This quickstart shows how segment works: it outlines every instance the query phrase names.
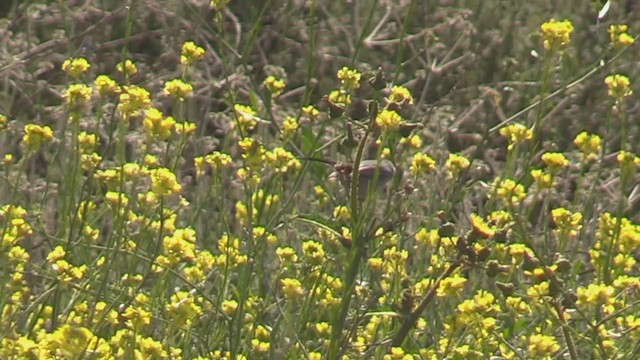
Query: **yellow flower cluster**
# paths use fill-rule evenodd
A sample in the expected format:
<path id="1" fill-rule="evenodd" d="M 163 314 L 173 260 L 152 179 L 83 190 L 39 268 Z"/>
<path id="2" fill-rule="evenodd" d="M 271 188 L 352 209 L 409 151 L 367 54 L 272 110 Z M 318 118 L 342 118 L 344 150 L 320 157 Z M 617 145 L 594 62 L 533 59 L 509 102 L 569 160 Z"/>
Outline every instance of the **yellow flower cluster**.
<path id="1" fill-rule="evenodd" d="M 281 147 L 277 147 L 272 150 L 264 152 L 264 156 L 267 165 L 271 167 L 276 173 L 285 173 L 290 171 L 299 170 L 302 166 L 299 160 L 290 152 Z"/>
<path id="2" fill-rule="evenodd" d="M 376 123 L 380 128 L 384 132 L 393 132 L 398 130 L 402 121 L 401 116 L 397 112 L 388 109 L 384 109 L 377 115 L 376 119 Z"/>
<path id="3" fill-rule="evenodd" d="M 445 167 L 447 170 L 450 177 L 454 178 L 458 177 L 461 172 L 467 169 L 470 165 L 470 161 L 465 157 L 461 155 L 457 154 L 449 154 L 449 155 L 445 163 Z"/>
<path id="4" fill-rule="evenodd" d="M 127 59 L 122 62 L 118 63 L 116 67 L 117 71 L 122 73 L 126 75 L 128 77 L 134 76 L 138 71 L 136 64 L 131 60 Z"/>
<path id="5" fill-rule="evenodd" d="M 299 280 L 294 278 L 284 278 L 280 280 L 280 282 L 284 295 L 289 299 L 295 299 L 300 298 L 305 295 L 305 291 L 302 286 Z"/>
<path id="6" fill-rule="evenodd" d="M 307 105 L 302 108 L 302 113 L 312 121 L 314 121 L 318 119 L 320 114 L 319 110 L 315 107 L 312 105 Z"/>
<path id="7" fill-rule="evenodd" d="M 523 125 L 518 123 L 514 123 L 506 126 L 499 131 L 501 135 L 509 139 L 508 151 L 512 150 L 517 144 L 522 142 L 526 140 L 530 140 L 533 136 L 532 130 Z"/>
<path id="8" fill-rule="evenodd" d="M 159 168 L 150 170 L 151 184 L 151 188 L 153 192 L 159 196 L 164 196 L 178 193 L 182 190 L 182 186 L 178 182 L 175 174 L 170 170 L 166 168 Z"/>
<path id="9" fill-rule="evenodd" d="M 178 228 L 173 231 L 173 233 L 164 237 L 162 243 L 162 255 L 158 256 L 155 263 L 160 266 L 155 270 L 159 272 L 172 267 L 182 261 L 189 263 L 195 262 L 196 256 L 196 250 L 195 246 L 196 238 L 196 232 L 191 228 Z"/>
<path id="10" fill-rule="evenodd" d="M 7 127 L 8 121 L 8 117 L 5 115 L 0 113 L 0 131 L 5 130 Z"/>
<path id="11" fill-rule="evenodd" d="M 211 0 L 210 5 L 211 8 L 216 11 L 220 11 L 223 10 L 230 0 Z"/>
<path id="12" fill-rule="evenodd" d="M 613 24 L 609 27 L 608 31 L 610 35 L 610 39 L 612 44 L 617 47 L 622 47 L 631 45 L 634 41 L 633 37 L 627 33 L 628 27 L 626 24 L 615 25 Z"/>
<path id="13" fill-rule="evenodd" d="M 409 169 L 412 175 L 417 176 L 418 174 L 422 174 L 434 171 L 436 170 L 435 161 L 431 157 L 426 154 L 422 153 L 416 153 L 414 155 Z"/>
<path id="14" fill-rule="evenodd" d="M 502 179 L 496 178 L 493 183 L 493 189 L 490 194 L 495 194 L 496 198 L 503 201 L 511 206 L 516 206 L 526 197 L 526 192 L 524 186 L 515 182 L 514 180 L 510 179 Z"/>
<path id="15" fill-rule="evenodd" d="M 232 159 L 230 155 L 217 151 L 215 151 L 210 154 L 203 156 L 195 157 L 194 161 L 196 168 L 197 173 L 197 177 L 203 176 L 205 172 L 205 166 L 209 165 L 217 175 L 219 175 L 219 171 L 232 163 Z"/>
<path id="16" fill-rule="evenodd" d="M 22 144 L 30 151 L 34 151 L 39 149 L 42 143 L 51 141 L 53 138 L 53 132 L 51 128 L 47 126 L 42 126 L 35 124 L 26 124 L 24 128 L 25 133 L 22 139 Z"/>
<path id="17" fill-rule="evenodd" d="M 405 105 L 409 105 L 413 104 L 413 98 L 410 92 L 407 88 L 402 86 L 394 85 L 391 89 L 390 93 L 386 99 L 388 104 L 394 104 L 397 108 Z"/>
<path id="18" fill-rule="evenodd" d="M 267 77 L 263 81 L 262 85 L 268 90 L 272 97 L 276 97 L 281 94 L 285 86 L 285 84 L 284 80 L 274 77 L 276 76 L 271 75 Z"/>
<path id="19" fill-rule="evenodd" d="M 541 159 L 546 166 L 548 167 L 551 172 L 555 172 L 563 168 L 568 166 L 569 162 L 564 155 L 565 154 L 552 152 L 547 152 L 542 155 Z"/>
<path id="20" fill-rule="evenodd" d="M 196 61 L 201 59 L 204 57 L 205 51 L 202 47 L 197 46 L 193 41 L 189 41 L 182 44 L 181 55 L 181 63 L 188 66 L 192 64 Z"/>
<path id="21" fill-rule="evenodd" d="M 464 277 L 463 277 L 458 274 L 454 274 L 454 275 L 443 279 L 440 286 L 437 290 L 437 296 L 441 297 L 451 296 L 460 293 L 468 280 Z"/>
<path id="22" fill-rule="evenodd" d="M 341 83 L 341 88 L 347 91 L 359 88 L 360 84 L 361 74 L 357 70 L 348 68 L 349 67 L 343 67 L 338 71 L 337 76 Z"/>
<path id="23" fill-rule="evenodd" d="M 598 135 L 592 134 L 585 132 L 580 132 L 574 140 L 574 144 L 578 147 L 584 157 L 588 160 L 594 160 L 600 152 L 601 146 L 601 139 Z"/>
<path id="24" fill-rule="evenodd" d="M 164 88 L 164 93 L 169 96 L 171 96 L 179 100 L 179 101 L 183 101 L 190 95 L 193 90 L 192 84 L 187 83 L 180 79 L 175 79 L 165 83 Z"/>
<path id="25" fill-rule="evenodd" d="M 235 104 L 234 109 L 236 120 L 242 133 L 253 130 L 258 122 L 257 112 L 251 108 L 251 107 L 239 104 Z"/>
<path id="26" fill-rule="evenodd" d="M 571 34 L 574 29 L 572 23 L 568 20 L 558 21 L 552 18 L 551 20 L 542 24 L 540 28 L 545 49 L 550 50 L 556 50 L 569 44 L 571 40 Z"/>
<path id="27" fill-rule="evenodd" d="M 170 137 L 174 129 L 176 122 L 172 116 L 165 117 L 161 111 L 154 107 L 151 107 L 145 110 L 144 118 L 142 122 L 143 128 L 147 137 L 148 141 L 164 141 Z"/>
<path id="28" fill-rule="evenodd" d="M 241 244 L 238 238 L 229 236 L 228 234 L 224 234 L 219 238 L 218 243 L 218 249 L 220 253 L 216 259 L 216 264 L 221 267 L 235 268 L 244 264 L 247 262 L 248 258 L 247 254 L 243 254 L 240 248 Z"/>
<path id="29" fill-rule="evenodd" d="M 118 94 L 122 91 L 116 81 L 106 75 L 99 75 L 94 82 L 94 86 L 98 93 L 100 97 L 107 97 L 111 95 Z"/>
<path id="30" fill-rule="evenodd" d="M 351 220 L 351 215 L 348 207 L 343 205 L 339 205 L 334 208 L 333 214 L 333 218 L 338 221 L 340 221 L 345 223 Z"/>
<path id="31" fill-rule="evenodd" d="M 64 61 L 62 67 L 63 71 L 64 71 L 71 77 L 75 79 L 80 77 L 83 74 L 88 71 L 91 66 L 89 62 L 84 58 L 71 58 Z"/>
<path id="32" fill-rule="evenodd" d="M 623 75 L 617 74 L 606 76 L 604 82 L 608 88 L 608 95 L 618 101 L 625 97 L 630 96 L 632 92 L 630 85 L 630 81 L 628 77 Z"/>
<path id="33" fill-rule="evenodd" d="M 4 224 L 3 228 L 3 232 L 0 244 L 0 249 L 5 250 L 27 236 L 32 234 L 33 230 L 30 224 L 26 221 L 27 211 L 21 207 L 8 204 L 0 207 L 0 221 Z"/>
<path id="34" fill-rule="evenodd" d="M 529 344 L 527 350 L 528 355 L 532 358 L 548 357 L 557 352 L 561 348 L 554 336 L 539 334 L 534 334 L 529 337 Z"/>
<path id="35" fill-rule="evenodd" d="M 571 236 L 575 236 L 582 227 L 581 223 L 582 221 L 582 214 L 579 212 L 572 213 L 564 208 L 557 208 L 552 210 L 551 214 L 553 221 L 557 227 L 559 232 L 563 234 L 567 234 Z"/>
<path id="36" fill-rule="evenodd" d="M 292 138 L 296 131 L 299 129 L 300 125 L 298 121 L 295 117 L 291 116 L 287 116 L 284 121 L 282 127 L 282 135 L 284 139 L 288 139 Z"/>
<path id="37" fill-rule="evenodd" d="M 149 91 L 139 86 L 132 85 L 130 86 L 124 86 L 119 97 L 118 109 L 126 119 L 132 115 L 136 115 L 139 111 L 144 110 L 150 105 L 151 101 Z"/>
<path id="38" fill-rule="evenodd" d="M 529 172 L 537 185 L 539 190 L 548 189 L 552 189 L 555 184 L 554 178 L 552 174 L 544 171 L 540 169 L 533 169 Z"/>

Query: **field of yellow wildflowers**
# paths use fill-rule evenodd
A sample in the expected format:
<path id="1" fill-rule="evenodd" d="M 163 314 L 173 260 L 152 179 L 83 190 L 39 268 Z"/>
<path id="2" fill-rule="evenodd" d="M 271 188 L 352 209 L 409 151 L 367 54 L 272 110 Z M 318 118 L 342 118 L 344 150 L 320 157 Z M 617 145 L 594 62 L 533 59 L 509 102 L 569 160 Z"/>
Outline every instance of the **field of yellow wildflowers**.
<path id="1" fill-rule="evenodd" d="M 10 1 L 0 6 L 0 359 L 574 359 L 637 359 L 640 355 L 640 209 L 638 101 L 633 89 L 640 72 L 637 63 L 640 5 L 636 1 L 498 2 L 431 0 L 376 1 L 268 0 L 130 0 Z"/>

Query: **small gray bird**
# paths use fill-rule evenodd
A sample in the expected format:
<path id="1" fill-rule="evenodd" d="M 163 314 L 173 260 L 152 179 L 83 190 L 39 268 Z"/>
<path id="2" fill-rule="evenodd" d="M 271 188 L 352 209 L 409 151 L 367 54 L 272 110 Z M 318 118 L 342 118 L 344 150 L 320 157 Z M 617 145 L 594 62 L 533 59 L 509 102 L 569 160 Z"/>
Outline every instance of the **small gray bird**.
<path id="1" fill-rule="evenodd" d="M 374 193 L 394 177 L 396 171 L 395 167 L 391 161 L 385 159 L 377 160 L 362 160 L 359 165 L 358 186 L 358 196 L 360 200 L 365 200 L 370 191 Z M 329 177 L 329 181 L 340 181 L 348 191 L 351 185 L 351 175 L 353 168 L 353 164 L 346 164 L 337 162 L 334 166 L 335 171 Z M 376 180 L 375 185 L 371 189 L 374 179 Z"/>

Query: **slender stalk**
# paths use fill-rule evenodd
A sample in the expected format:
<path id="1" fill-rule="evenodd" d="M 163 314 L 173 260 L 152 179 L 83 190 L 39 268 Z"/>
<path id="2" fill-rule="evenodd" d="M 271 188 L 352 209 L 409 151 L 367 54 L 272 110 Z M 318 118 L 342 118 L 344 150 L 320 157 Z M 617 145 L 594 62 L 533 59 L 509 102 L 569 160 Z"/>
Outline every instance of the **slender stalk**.
<path id="1" fill-rule="evenodd" d="M 393 346 L 401 346 L 410 331 L 416 324 L 421 315 L 429 303 L 433 300 L 440 285 L 443 280 L 448 277 L 451 276 L 456 269 L 461 266 L 461 262 L 458 260 L 449 265 L 449 266 L 441 276 L 435 281 L 418 306 L 408 317 L 402 325 L 401 327 L 393 338 L 391 344 Z"/>
<path id="2" fill-rule="evenodd" d="M 564 310 L 561 305 L 559 301 L 555 300 L 552 303 L 555 310 L 561 323 L 564 338 L 568 348 L 571 359 L 575 360 L 579 359 L 576 349 L 576 347 L 570 332 L 569 327 L 566 321 L 564 314 Z"/>

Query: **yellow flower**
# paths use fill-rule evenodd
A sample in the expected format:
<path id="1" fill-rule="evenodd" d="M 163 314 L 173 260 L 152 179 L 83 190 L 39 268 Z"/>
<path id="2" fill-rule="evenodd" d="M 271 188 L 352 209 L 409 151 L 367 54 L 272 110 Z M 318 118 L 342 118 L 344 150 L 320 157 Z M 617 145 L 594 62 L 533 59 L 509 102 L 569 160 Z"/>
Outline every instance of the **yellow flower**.
<path id="1" fill-rule="evenodd" d="M 553 187 L 555 183 L 552 174 L 545 172 L 540 169 L 534 169 L 529 172 L 540 190 L 545 189 L 549 189 Z"/>
<path id="2" fill-rule="evenodd" d="M 467 169 L 470 165 L 470 161 L 462 155 L 454 154 L 449 154 L 448 158 L 445 165 L 451 177 L 457 177 L 463 170 Z"/>
<path id="3" fill-rule="evenodd" d="M 106 202 L 115 206 L 127 207 L 129 199 L 126 194 L 124 194 L 112 191 L 108 191 L 105 195 L 105 200 Z"/>
<path id="4" fill-rule="evenodd" d="M 255 127 L 258 121 L 257 113 L 249 106 L 238 104 L 234 104 L 234 111 L 236 116 L 236 120 L 242 132 L 250 131 Z"/>
<path id="5" fill-rule="evenodd" d="M 620 167 L 623 174 L 630 174 L 634 171 L 636 167 L 640 165 L 640 159 L 632 153 L 622 150 L 621 150 L 616 157 Z"/>
<path id="6" fill-rule="evenodd" d="M 288 139 L 292 137 L 294 133 L 298 130 L 299 126 L 300 126 L 298 121 L 295 117 L 289 116 L 287 116 L 284 121 L 282 128 L 282 132 L 283 136 L 284 139 Z"/>
<path id="7" fill-rule="evenodd" d="M 197 125 L 194 123 L 187 121 L 185 121 L 181 123 L 175 123 L 175 131 L 177 135 L 186 135 L 192 133 L 197 129 Z"/>
<path id="8" fill-rule="evenodd" d="M 422 139 L 420 135 L 414 134 L 412 136 L 406 137 L 401 138 L 399 142 L 402 145 L 406 145 L 412 148 L 416 149 L 421 148 L 423 143 Z"/>
<path id="9" fill-rule="evenodd" d="M 290 299 L 295 299 L 304 296 L 305 292 L 299 280 L 292 278 L 285 278 L 280 280 L 280 283 L 282 287 L 282 290 L 285 296 Z"/>
<path id="10" fill-rule="evenodd" d="M 387 104 L 393 104 L 397 107 L 409 104 L 413 104 L 413 98 L 411 94 L 407 88 L 402 86 L 393 86 L 389 95 L 387 98 Z"/>
<path id="11" fill-rule="evenodd" d="M 528 355 L 533 358 L 537 358 L 543 356 L 551 356 L 560 349 L 560 346 L 555 338 L 556 337 L 539 334 L 530 335 L 528 349 Z"/>
<path id="12" fill-rule="evenodd" d="M 328 101 L 332 104 L 341 108 L 345 108 L 347 106 L 351 103 L 351 95 L 346 91 L 342 89 L 338 90 L 334 90 L 329 93 L 328 97 Z"/>
<path id="13" fill-rule="evenodd" d="M 216 151 L 205 156 L 204 161 L 210 165 L 211 165 L 214 171 L 218 171 L 232 163 L 232 159 L 230 155 Z"/>
<path id="14" fill-rule="evenodd" d="M 376 124 L 380 127 L 383 132 L 393 132 L 398 130 L 402 120 L 401 116 L 392 110 L 385 109 L 377 115 L 376 120 Z"/>
<path id="15" fill-rule="evenodd" d="M 2 114 L 0 114 L 0 131 L 6 129 L 7 127 L 8 119 L 6 115 Z"/>
<path id="16" fill-rule="evenodd" d="M 419 174 L 428 172 L 435 171 L 436 167 L 435 166 L 435 161 L 431 157 L 426 154 L 422 153 L 417 153 L 412 157 L 412 162 L 410 167 L 410 171 L 414 176 Z"/>
<path id="17" fill-rule="evenodd" d="M 181 63 L 185 65 L 190 65 L 196 61 L 204 57 L 205 51 L 202 47 L 197 46 L 193 41 L 189 41 L 182 44 L 181 59 Z"/>
<path id="18" fill-rule="evenodd" d="M 47 261 L 51 262 L 55 262 L 62 259 L 66 256 L 66 252 L 62 246 L 56 246 L 47 256 Z"/>
<path id="19" fill-rule="evenodd" d="M 83 131 L 78 136 L 78 141 L 80 149 L 80 153 L 85 154 L 94 152 L 97 146 L 98 142 L 98 138 L 96 134 L 90 134 Z"/>
<path id="20" fill-rule="evenodd" d="M 184 291 L 178 291 L 171 296 L 169 303 L 165 305 L 165 310 L 168 317 L 172 321 L 171 325 L 179 327 L 188 326 L 202 313 L 202 308 L 198 303 L 196 298 L 188 292 Z"/>
<path id="21" fill-rule="evenodd" d="M 252 339 L 251 340 L 251 344 L 252 348 L 256 353 L 265 354 L 269 352 L 270 348 L 270 343 L 268 340 L 262 341 L 256 338 Z"/>
<path id="22" fill-rule="evenodd" d="M 297 263 L 298 259 L 295 249 L 294 249 L 290 247 L 278 247 L 276 250 L 276 254 L 281 262 Z"/>
<path id="23" fill-rule="evenodd" d="M 315 186 L 314 187 L 314 193 L 317 199 L 319 204 L 322 205 L 326 204 L 329 200 L 329 197 L 324 189 L 321 185 L 317 185 Z"/>
<path id="24" fill-rule="evenodd" d="M 506 298 L 506 305 L 514 311 L 519 314 L 528 315 L 531 311 L 531 307 L 520 297 L 516 297 L 510 296 Z"/>
<path id="25" fill-rule="evenodd" d="M 536 284 L 533 285 L 526 290 L 526 294 L 531 297 L 534 298 L 539 298 L 544 297 L 549 295 L 549 282 L 547 281 L 543 281 L 542 283 Z"/>
<path id="26" fill-rule="evenodd" d="M 285 86 L 285 84 L 284 80 L 277 78 L 274 76 L 270 75 L 263 81 L 262 85 L 270 92 L 272 97 L 276 97 L 281 94 Z"/>
<path id="27" fill-rule="evenodd" d="M 325 257 L 325 253 L 322 244 L 312 240 L 310 240 L 302 243 L 302 250 L 305 257 L 309 259 L 313 263 L 317 264 L 322 262 Z"/>
<path id="28" fill-rule="evenodd" d="M 382 271 L 384 263 L 382 259 L 383 258 L 375 257 L 371 257 L 373 258 L 369 258 L 367 262 L 370 269 L 375 272 L 379 272 Z"/>
<path id="29" fill-rule="evenodd" d="M 487 224 L 478 214 L 472 213 L 470 217 L 471 219 L 471 223 L 473 228 L 474 234 L 476 234 L 482 238 L 489 238 L 495 236 L 495 228 Z"/>
<path id="30" fill-rule="evenodd" d="M 41 354 L 44 355 L 46 350 L 50 354 L 50 358 L 80 358 L 86 355 L 87 348 L 91 347 L 93 350 L 98 345 L 98 341 L 95 335 L 88 329 L 79 325 L 67 324 L 63 324 L 59 328 L 52 332 L 44 335 L 40 342 L 39 346 L 41 350 Z M 105 352 L 103 355 L 107 355 Z"/>
<path id="31" fill-rule="evenodd" d="M 5 154 L 2 160 L 2 163 L 6 166 L 10 165 L 14 163 L 14 158 L 12 154 Z"/>
<path id="32" fill-rule="evenodd" d="M 193 262 L 196 257 L 195 240 L 196 242 L 196 231 L 190 228 L 178 228 L 170 235 L 163 237 L 162 250 L 169 263 L 163 265 L 168 266 L 172 266 L 181 261 Z"/>
<path id="33" fill-rule="evenodd" d="M 610 304 L 614 301 L 613 296 L 615 293 L 615 288 L 609 285 L 591 283 L 585 288 L 580 286 L 577 290 L 578 301 L 576 302 L 580 305 L 586 305 L 590 304 L 594 305 L 598 304 L 603 305 Z"/>
<path id="34" fill-rule="evenodd" d="M 350 221 L 351 217 L 350 213 L 349 208 L 343 205 L 339 205 L 341 206 L 337 206 L 334 208 L 333 215 L 334 219 L 339 221 L 346 222 Z"/>
<path id="35" fill-rule="evenodd" d="M 118 72 L 124 73 L 125 75 L 129 77 L 134 75 L 138 72 L 137 67 L 134 62 L 133 62 L 129 59 L 127 59 L 123 62 L 118 63 L 116 67 Z"/>
<path id="36" fill-rule="evenodd" d="M 275 147 L 272 151 L 268 151 L 264 154 L 267 164 L 273 168 L 276 173 L 283 173 L 287 172 L 291 170 L 297 170 L 301 168 L 301 164 L 299 160 L 290 152 L 281 147 Z"/>
<path id="37" fill-rule="evenodd" d="M 178 182 L 175 174 L 170 170 L 166 168 L 158 168 L 150 171 L 151 180 L 152 184 L 151 187 L 153 192 L 161 196 L 168 195 L 174 193 L 178 193 L 182 190 L 182 186 Z"/>
<path id="38" fill-rule="evenodd" d="M 94 82 L 95 87 L 101 97 L 105 97 L 110 95 L 119 93 L 121 91 L 118 85 L 115 80 L 111 79 L 108 75 L 99 75 Z"/>
<path id="39" fill-rule="evenodd" d="M 445 277 L 442 281 L 436 292 L 438 297 L 443 297 L 453 295 L 459 293 L 464 287 L 467 281 L 467 279 L 457 274 L 454 275 L 446 278 Z"/>
<path id="40" fill-rule="evenodd" d="M 612 44 L 617 47 L 629 46 L 634 42 L 634 38 L 627 33 L 628 26 L 624 24 L 619 25 L 615 25 L 611 24 L 608 30 L 610 35 L 610 39 Z"/>
<path id="41" fill-rule="evenodd" d="M 175 79 L 165 83 L 163 92 L 167 95 L 174 97 L 179 100 L 182 101 L 194 90 L 191 84 L 185 82 L 180 79 Z"/>
<path id="42" fill-rule="evenodd" d="M 562 233 L 566 233 L 574 237 L 582 227 L 580 224 L 582 220 L 582 214 L 579 212 L 573 213 L 569 211 L 564 208 L 557 208 L 552 210 L 551 214 L 552 218 L 558 229 Z"/>
<path id="43" fill-rule="evenodd" d="M 608 88 L 608 95 L 613 98 L 620 101 L 624 97 L 629 96 L 633 93 L 630 87 L 630 81 L 628 77 L 623 75 L 617 74 L 606 76 L 604 81 Z"/>
<path id="44" fill-rule="evenodd" d="M 176 123 L 173 117 L 170 116 L 165 118 L 162 113 L 157 108 L 151 107 L 145 111 L 145 116 L 142 123 L 146 135 L 149 140 L 153 139 L 162 141 L 168 139 L 171 135 Z"/>
<path id="45" fill-rule="evenodd" d="M 541 158 L 547 167 L 549 167 L 550 171 L 556 171 L 569 165 L 569 163 L 565 156 L 561 153 L 548 153 L 543 154 Z"/>
<path id="46" fill-rule="evenodd" d="M 221 306 L 221 310 L 224 314 L 228 316 L 232 316 L 235 312 L 237 309 L 239 304 L 234 300 L 224 300 Z"/>
<path id="47" fill-rule="evenodd" d="M 226 5 L 229 1 L 230 0 L 211 0 L 210 5 L 211 8 L 216 11 L 221 11 Z"/>
<path id="48" fill-rule="evenodd" d="M 25 124 L 24 129 L 25 135 L 23 136 L 22 143 L 25 146 L 30 150 L 38 150 L 43 142 L 47 142 L 53 139 L 53 133 L 50 127 L 46 126 L 42 126 L 35 124 Z"/>
<path id="49" fill-rule="evenodd" d="M 508 150 L 512 150 L 516 144 L 532 138 L 533 134 L 532 130 L 523 125 L 518 123 L 514 123 L 504 127 L 500 129 L 500 134 L 508 138 L 509 140 Z"/>
<path id="50" fill-rule="evenodd" d="M 338 71 L 337 76 L 341 83 L 341 88 L 347 91 L 354 89 L 357 89 L 360 85 L 361 74 L 357 70 L 351 69 L 347 67 L 344 67 Z"/>
<path id="51" fill-rule="evenodd" d="M 302 108 L 302 113 L 308 117 L 311 121 L 314 121 L 319 117 L 320 113 L 318 109 L 312 105 L 309 105 Z"/>
<path id="52" fill-rule="evenodd" d="M 79 77 L 87 71 L 91 66 L 89 62 L 84 58 L 72 58 L 66 59 L 63 63 L 62 68 L 68 75 L 75 79 Z"/>
<path id="53" fill-rule="evenodd" d="M 526 195 L 525 189 L 523 185 L 517 183 L 511 179 L 505 179 L 501 180 L 498 178 L 496 178 L 493 183 L 493 192 L 497 198 L 513 206 L 524 199 Z"/>
<path id="54" fill-rule="evenodd" d="M 550 50 L 560 48 L 570 43 L 571 39 L 571 34 L 574 28 L 570 20 L 558 21 L 552 18 L 551 20 L 542 24 L 540 28 L 544 44 L 545 49 Z"/>
<path id="55" fill-rule="evenodd" d="M 584 132 L 579 133 L 574 140 L 574 144 L 579 148 L 585 158 L 589 160 L 594 160 L 597 156 L 600 151 L 601 147 L 601 138 L 597 135 Z"/>
<path id="56" fill-rule="evenodd" d="M 63 95 L 68 107 L 72 110 L 76 110 L 81 108 L 85 106 L 89 103 L 92 93 L 92 89 L 88 86 L 84 84 L 71 84 L 67 89 Z"/>
<path id="57" fill-rule="evenodd" d="M 151 102 L 150 95 L 149 91 L 141 87 L 137 86 L 125 86 L 122 93 L 120 94 L 119 99 L 118 110 L 122 113 L 127 117 L 147 108 Z"/>

